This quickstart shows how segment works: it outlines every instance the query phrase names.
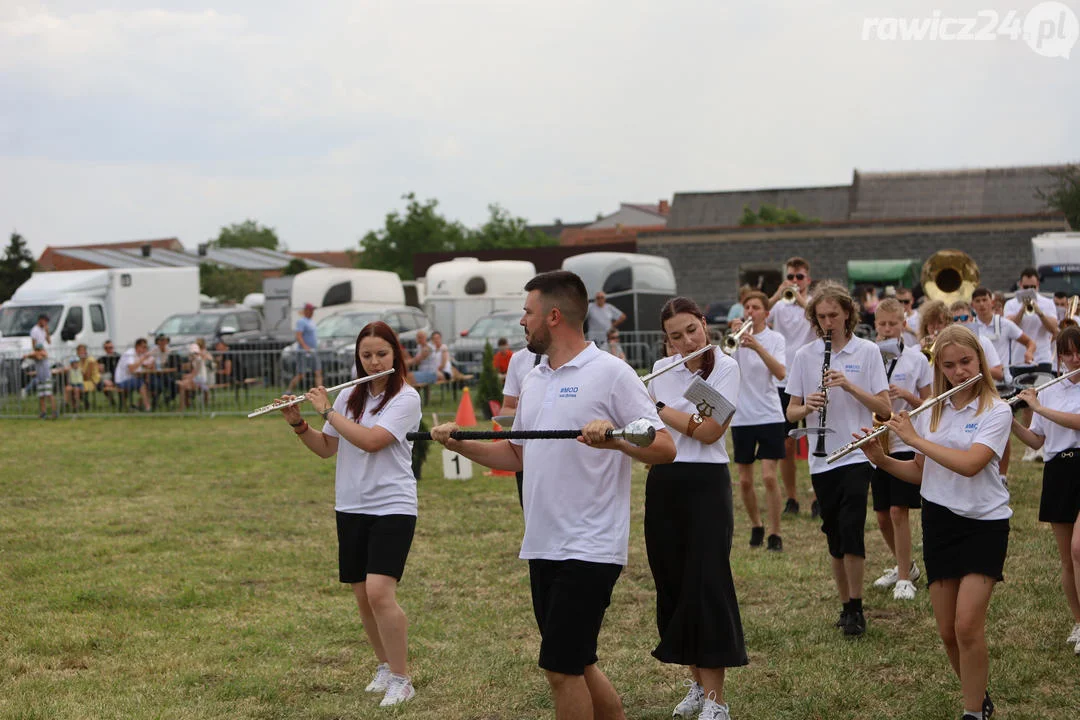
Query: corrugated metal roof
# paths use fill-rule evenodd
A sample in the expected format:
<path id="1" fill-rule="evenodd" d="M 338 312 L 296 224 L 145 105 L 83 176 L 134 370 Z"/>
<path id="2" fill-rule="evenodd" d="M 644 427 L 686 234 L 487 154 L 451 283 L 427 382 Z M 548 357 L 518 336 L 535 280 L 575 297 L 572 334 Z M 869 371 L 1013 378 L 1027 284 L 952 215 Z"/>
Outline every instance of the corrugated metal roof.
<path id="1" fill-rule="evenodd" d="M 155 247 L 148 257 L 144 257 L 140 248 L 110 249 L 55 249 L 58 254 L 98 265 L 105 268 L 148 267 L 175 267 L 196 266 L 203 262 L 210 262 L 229 269 L 262 270 L 281 270 L 296 256 L 263 248 L 208 248 L 206 257 L 194 253 L 173 251 Z M 329 267 L 328 263 L 302 258 L 309 268 Z"/>

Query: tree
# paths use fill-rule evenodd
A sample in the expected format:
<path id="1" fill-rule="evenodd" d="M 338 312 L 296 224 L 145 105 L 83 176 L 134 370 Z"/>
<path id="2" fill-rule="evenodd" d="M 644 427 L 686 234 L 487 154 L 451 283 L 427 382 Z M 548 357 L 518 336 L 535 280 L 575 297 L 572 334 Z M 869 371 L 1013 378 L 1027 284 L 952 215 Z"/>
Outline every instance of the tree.
<path id="1" fill-rule="evenodd" d="M 1080 165 L 1073 164 L 1058 170 L 1050 170 L 1049 175 L 1055 180 L 1054 184 L 1047 188 L 1041 188 L 1036 191 L 1036 197 L 1045 201 L 1048 207 L 1063 213 L 1070 227 L 1075 230 L 1080 230 Z"/>
<path id="2" fill-rule="evenodd" d="M 309 265 L 301 258 L 292 258 L 283 270 L 283 275 L 287 276 L 296 275 L 309 269 Z"/>
<path id="3" fill-rule="evenodd" d="M 527 229 L 527 222 L 524 218 L 511 216 L 510 212 L 496 203 L 488 206 L 490 217 L 481 227 L 468 233 L 465 240 L 465 245 L 461 249 L 466 251 L 492 249 L 519 248 L 558 245 L 559 240 L 541 232 Z"/>
<path id="4" fill-rule="evenodd" d="M 16 289 L 30 277 L 35 267 L 35 260 L 27 245 L 26 241 L 16 232 L 12 232 L 10 241 L 0 261 L 0 301 L 5 301 L 13 295 Z"/>
<path id="5" fill-rule="evenodd" d="M 248 219 L 241 223 L 235 223 L 226 227 L 222 227 L 217 238 L 211 241 L 214 246 L 222 248 L 266 248 L 272 250 L 278 249 L 280 245 L 276 232 L 273 228 L 262 226 L 254 220 Z"/>
<path id="6" fill-rule="evenodd" d="M 241 302 L 248 293 L 262 292 L 262 276 L 260 272 L 244 270 L 222 268 L 214 263 L 204 262 L 199 265 L 200 285 L 200 291 L 204 294 L 222 301 Z"/>
<path id="7" fill-rule="evenodd" d="M 490 401 L 502 402 L 502 388 L 493 364 L 494 350 L 490 342 L 487 342 L 484 347 L 482 366 L 477 385 L 477 399 L 480 404 L 482 413 L 488 418 L 492 417 Z"/>
<path id="8" fill-rule="evenodd" d="M 773 205 L 762 203 L 756 213 L 748 205 L 744 205 L 739 225 L 746 226 L 792 224 L 807 224 L 820 222 L 819 218 L 807 218 L 794 208 L 779 208 Z"/>
<path id="9" fill-rule="evenodd" d="M 360 241 L 361 250 L 360 267 L 396 272 L 402 279 L 413 279 L 412 256 L 421 252 L 452 252 L 462 249 L 467 231 L 460 223 L 449 221 L 437 212 L 438 201 L 430 199 L 423 203 L 419 202 L 412 192 L 402 196 L 408 202 L 404 216 L 395 210 L 387 214 L 384 229 L 368 232 Z"/>

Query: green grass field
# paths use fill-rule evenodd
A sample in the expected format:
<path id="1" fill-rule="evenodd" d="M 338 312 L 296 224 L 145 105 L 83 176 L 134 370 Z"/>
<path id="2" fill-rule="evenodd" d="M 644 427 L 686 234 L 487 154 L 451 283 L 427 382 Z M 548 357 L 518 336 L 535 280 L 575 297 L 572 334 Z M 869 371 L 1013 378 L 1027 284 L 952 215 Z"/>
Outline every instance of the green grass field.
<path id="1" fill-rule="evenodd" d="M 536 664 L 538 636 L 531 613 L 526 564 L 516 558 L 522 527 L 513 478 L 487 478 L 478 467 L 471 482 L 442 481 L 440 452 L 433 446 L 419 490 L 421 518 L 399 597 L 410 619 L 410 660 L 418 697 L 402 709 L 379 710 L 377 697 L 362 692 L 375 666 L 348 588 L 337 583 L 333 508 L 333 462 L 316 459 L 278 419 L 132 417 L 72 422 L 7 421 L 0 464 L 0 717 L 22 719 L 95 718 L 373 718 L 387 715 L 438 720 L 542 718 L 553 716 L 546 684 Z M 960 691 L 936 636 L 926 588 L 909 604 L 869 588 L 865 596 L 870 631 L 860 641 L 847 640 L 832 626 L 837 610 L 822 536 L 807 514 L 784 524 L 785 553 L 778 555 L 748 548 L 749 526 L 736 493 L 735 542 L 732 557 L 751 665 L 729 672 L 727 697 L 736 720 L 756 718 L 959 718 Z M 992 691 L 1001 718 L 1075 718 L 1080 710 L 1080 661 L 1063 642 L 1072 624 L 1060 590 L 1058 562 L 1049 529 L 1035 522 L 1041 466 L 1016 463 L 1012 481 L 1015 514 L 1005 583 L 995 592 L 988 623 Z M 653 588 L 642 539 L 643 470 L 635 469 L 631 559 L 618 584 L 600 640 L 600 664 L 622 695 L 629 718 L 662 720 L 682 695 L 683 670 L 656 662 Z M 868 520 L 868 583 L 890 562 L 871 516 Z"/>

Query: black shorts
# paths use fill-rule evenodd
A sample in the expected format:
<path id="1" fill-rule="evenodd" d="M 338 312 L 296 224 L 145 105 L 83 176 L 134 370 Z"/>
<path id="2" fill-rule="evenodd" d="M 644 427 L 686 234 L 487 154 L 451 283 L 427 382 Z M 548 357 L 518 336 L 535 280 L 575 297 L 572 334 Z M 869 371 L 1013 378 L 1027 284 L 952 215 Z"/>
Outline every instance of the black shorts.
<path id="1" fill-rule="evenodd" d="M 612 591 L 622 569 L 621 565 L 596 563 L 578 560 L 550 560 L 534 559 L 529 561 L 530 580 L 534 613 L 542 637 L 538 664 L 543 670 L 569 675 L 583 675 L 585 667 L 597 663 L 597 640 L 605 612 L 610 602 Z"/>
<path id="2" fill-rule="evenodd" d="M 1043 484 L 1038 518 L 1041 522 L 1074 524 L 1080 511 L 1080 449 L 1073 448 L 1057 454 L 1044 465 Z"/>
<path id="3" fill-rule="evenodd" d="M 766 424 L 732 427 L 731 431 L 734 453 L 733 461 L 738 464 L 751 464 L 757 459 L 782 460 L 785 456 L 784 439 L 786 435 L 785 423 L 780 422 Z"/>
<path id="4" fill-rule="evenodd" d="M 344 583 L 365 582 L 368 573 L 391 576 L 400 582 L 415 530 L 416 515 L 377 515 L 337 512 L 336 516 L 339 554 L 339 579 Z"/>
<path id="5" fill-rule="evenodd" d="M 1007 552 L 1010 525 L 1008 519 L 992 520 L 981 520 L 963 517 L 940 505 L 924 500 L 922 516 L 924 564 L 928 584 L 945 579 L 958 579 L 970 574 L 981 574 L 998 581 L 1003 580 L 1003 568 Z"/>
<path id="6" fill-rule="evenodd" d="M 874 512 L 886 512 L 892 507 L 921 508 L 920 486 L 906 482 L 895 477 L 880 468 L 874 468 L 871 480 L 871 487 Z M 891 453 L 890 457 L 900 460 L 909 461 L 914 459 L 915 452 L 905 452 Z"/>
<path id="7" fill-rule="evenodd" d="M 785 438 L 791 430 L 798 428 L 803 421 L 796 423 L 792 423 L 787 421 L 786 411 L 789 405 L 791 396 L 787 393 L 785 388 L 778 388 L 779 397 L 780 397 L 782 413 L 784 414 L 784 424 Z"/>
<path id="8" fill-rule="evenodd" d="M 823 533 L 827 536 L 829 554 L 835 558 L 841 558 L 845 555 L 865 556 L 864 536 L 868 493 L 872 466 L 866 461 L 811 475 L 811 481 L 820 506 Z"/>

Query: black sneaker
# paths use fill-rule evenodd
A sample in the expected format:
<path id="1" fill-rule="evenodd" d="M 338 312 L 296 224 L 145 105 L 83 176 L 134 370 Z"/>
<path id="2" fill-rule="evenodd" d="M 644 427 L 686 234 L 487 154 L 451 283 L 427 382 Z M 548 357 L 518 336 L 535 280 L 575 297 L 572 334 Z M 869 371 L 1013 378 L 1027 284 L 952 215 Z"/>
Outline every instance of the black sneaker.
<path id="1" fill-rule="evenodd" d="M 848 619 L 843 628 L 845 636 L 854 637 L 862 636 L 866 631 L 866 621 L 863 611 L 856 611 L 848 614 Z"/>
<path id="2" fill-rule="evenodd" d="M 764 541 L 765 534 L 765 530 L 763 526 L 752 527 L 750 542 L 750 547 L 761 547 Z"/>
<path id="3" fill-rule="evenodd" d="M 820 506 L 818 500 L 814 499 L 811 505 L 811 519 L 818 519 L 820 516 Z"/>
<path id="4" fill-rule="evenodd" d="M 848 614 L 846 611 L 842 611 L 834 624 L 834 626 L 838 628 L 843 628 L 847 626 L 848 620 Z"/>
<path id="5" fill-rule="evenodd" d="M 784 507 L 783 514 L 798 515 L 800 508 L 798 501 L 793 498 L 788 498 L 786 502 Z"/>
<path id="6" fill-rule="evenodd" d="M 780 535 L 770 534 L 767 539 L 767 550 L 771 551 L 780 552 L 783 550 L 783 545 L 781 537 Z"/>
<path id="7" fill-rule="evenodd" d="M 982 706 L 983 718 L 988 719 L 993 715 L 995 708 L 987 690 Z"/>

